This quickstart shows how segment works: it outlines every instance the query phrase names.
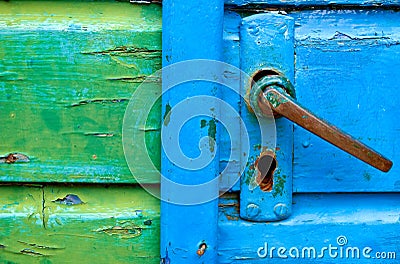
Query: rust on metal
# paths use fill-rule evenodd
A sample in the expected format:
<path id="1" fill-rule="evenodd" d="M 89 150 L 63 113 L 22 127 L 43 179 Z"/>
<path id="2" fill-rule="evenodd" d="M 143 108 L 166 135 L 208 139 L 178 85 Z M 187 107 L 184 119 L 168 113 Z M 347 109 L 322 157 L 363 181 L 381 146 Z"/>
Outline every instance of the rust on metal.
<path id="1" fill-rule="evenodd" d="M 273 177 L 275 169 L 277 168 L 277 162 L 275 157 L 275 153 L 271 151 L 264 151 L 266 152 L 262 152 L 255 162 L 254 165 L 257 171 L 256 183 L 257 183 L 262 191 L 266 191 L 267 192 L 272 191 L 273 187 L 274 177 Z"/>
<path id="2" fill-rule="evenodd" d="M 390 171 L 393 163 L 382 155 L 334 126 L 322 120 L 298 104 L 278 86 L 269 86 L 264 89 L 264 92 L 259 93 L 258 100 L 258 105 L 261 109 L 269 107 L 275 112 L 282 116 L 283 116 L 309 131 L 348 153 L 374 167 L 384 172 Z"/>
<path id="3" fill-rule="evenodd" d="M 199 247 L 197 251 L 197 255 L 201 256 L 204 255 L 205 252 L 207 248 L 207 244 L 204 242 L 202 242 L 199 246 Z"/>

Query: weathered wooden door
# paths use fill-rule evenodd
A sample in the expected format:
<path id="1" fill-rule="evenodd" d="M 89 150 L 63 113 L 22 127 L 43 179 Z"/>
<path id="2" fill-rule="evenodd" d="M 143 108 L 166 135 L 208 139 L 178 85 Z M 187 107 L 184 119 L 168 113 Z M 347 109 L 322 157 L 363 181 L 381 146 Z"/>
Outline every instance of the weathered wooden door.
<path id="1" fill-rule="evenodd" d="M 161 8 L 157 5 L 138 5 L 127 2 L 101 1 L 1 1 L 0 9 L 0 156 L 0 263 L 159 263 L 159 201 L 141 188 L 137 183 L 126 163 L 122 143 L 122 127 L 125 110 L 134 91 L 146 77 L 161 68 Z M 159 168 L 159 126 L 157 117 L 148 131 L 135 130 L 146 135 L 151 157 Z M 150 174 L 137 175 L 142 178 L 142 183 L 158 183 Z M 144 154 L 139 152 L 134 154 L 139 168 Z M 157 115 L 159 105 L 153 112 Z"/>
<path id="2" fill-rule="evenodd" d="M 1 109 L 0 208 L 0 260 L 6 263 L 63 263 L 67 262 L 106 263 L 158 263 L 160 254 L 162 263 L 250 263 L 287 261 L 332 263 L 347 262 L 395 263 L 399 249 L 399 171 L 396 149 L 399 145 L 398 103 L 400 23 L 397 1 L 263 1 L 213 0 L 206 3 L 178 0 L 164 0 L 163 5 L 163 44 L 161 49 L 161 6 L 148 3 L 153 1 L 105 2 L 56 1 L 52 2 L 9 1 L 0 3 L 0 105 Z M 260 81 L 269 75 L 280 88 L 290 81 L 294 88 L 290 95 L 311 111 L 388 157 L 395 164 L 388 173 L 381 172 L 334 147 L 284 118 L 256 118 L 247 101 L 251 102 L 250 80 Z M 158 170 L 161 170 L 161 222 L 158 195 Z M 261 170 L 271 177 L 256 178 Z M 161 95 L 160 79 L 163 78 L 162 101 L 156 99 Z M 262 138 L 260 131 L 273 132 Z M 258 166 L 269 160 L 265 168 Z M 164 65 L 163 72 L 154 73 Z"/>
<path id="3" fill-rule="evenodd" d="M 399 157 L 396 152 L 399 145 L 399 116 L 397 87 L 400 80 L 400 19 L 397 1 L 224 1 L 208 1 L 200 6 L 198 2 L 165 0 L 163 4 L 163 66 L 174 68 L 163 73 L 163 92 L 164 128 L 168 137 L 163 144 L 173 144 L 171 124 L 180 129 L 180 146 L 175 145 L 175 151 L 181 149 L 189 158 L 185 166 L 176 162 L 173 147 L 163 149 L 161 170 L 166 179 L 162 184 L 161 229 L 161 249 L 162 263 L 276 263 L 284 262 L 361 263 L 395 263 L 399 253 Z M 245 101 L 252 101 L 249 79 L 267 82 L 265 77 L 272 78 L 270 85 L 280 88 L 294 87 L 289 95 L 312 112 L 351 135 L 360 142 L 352 141 L 343 145 L 344 149 L 365 150 L 363 143 L 379 151 L 395 164 L 390 171 L 382 172 L 330 144 L 283 117 L 257 120 L 254 113 L 261 99 L 255 97 L 252 111 Z M 363 159 L 378 158 L 371 164 L 385 171 L 390 170 L 391 162 L 367 150 Z M 269 137 L 260 137 L 260 131 L 271 121 L 275 122 L 275 144 L 272 149 Z M 208 156 L 211 162 L 195 170 L 192 162 L 203 155 Z M 279 97 L 266 97 L 272 108 L 289 102 Z M 210 199 L 216 188 L 225 193 L 218 199 Z M 304 124 L 311 114 L 299 116 L 298 122 Z M 201 187 L 212 182 L 220 174 L 220 179 L 206 190 Z M 237 166 L 225 172 L 226 167 L 234 162 Z M 209 96 L 223 100 L 210 103 Z M 259 167 L 265 160 L 270 161 L 265 168 Z M 270 177 L 266 182 L 256 174 Z M 188 121 L 185 125 L 177 126 L 180 121 Z M 237 112 L 231 113 L 225 103 Z M 177 90 L 169 90 L 175 84 Z M 215 60 L 228 64 L 217 64 Z M 188 113 L 193 114 L 189 122 Z M 236 89 L 226 89 L 230 85 Z M 315 124 L 307 128 L 312 130 Z M 180 184 L 175 186 L 170 181 Z M 238 147 L 242 152 L 236 153 Z"/>

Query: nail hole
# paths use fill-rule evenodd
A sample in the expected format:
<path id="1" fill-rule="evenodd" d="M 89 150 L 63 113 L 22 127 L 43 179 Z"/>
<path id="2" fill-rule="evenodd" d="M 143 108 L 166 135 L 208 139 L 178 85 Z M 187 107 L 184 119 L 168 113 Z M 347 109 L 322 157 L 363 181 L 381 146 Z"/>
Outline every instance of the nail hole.
<path id="1" fill-rule="evenodd" d="M 202 242 L 199 246 L 198 251 L 197 249 L 197 254 L 200 256 L 204 255 L 205 252 L 207 248 L 207 244 L 204 242 Z"/>
<path id="2" fill-rule="evenodd" d="M 262 153 L 255 163 L 255 167 L 256 167 L 258 171 L 257 182 L 259 185 L 261 190 L 267 192 L 272 191 L 273 185 L 273 175 L 275 170 L 277 166 L 277 162 L 274 153 L 266 152 L 268 153 Z"/>

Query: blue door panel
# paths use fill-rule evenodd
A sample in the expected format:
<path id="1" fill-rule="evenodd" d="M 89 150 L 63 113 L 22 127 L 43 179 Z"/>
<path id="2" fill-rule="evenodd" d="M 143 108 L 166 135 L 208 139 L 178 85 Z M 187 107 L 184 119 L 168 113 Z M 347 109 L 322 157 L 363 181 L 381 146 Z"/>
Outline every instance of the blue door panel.
<path id="1" fill-rule="evenodd" d="M 293 192 L 391 192 L 398 191 L 400 187 L 400 176 L 399 157 L 396 153 L 396 146 L 400 146 L 400 110 L 397 106 L 400 100 L 397 94 L 397 87 L 400 82 L 400 16 L 395 11 L 331 11 L 321 10 L 288 13 L 295 19 L 295 51 L 296 55 L 295 74 L 295 87 L 298 101 L 313 112 L 350 134 L 362 142 L 374 148 L 392 160 L 394 164 L 390 172 L 384 173 L 377 170 L 338 149 L 299 127 L 295 126 L 294 137 Z M 235 12 L 226 12 L 224 22 L 224 61 L 237 66 L 240 50 L 238 33 L 242 17 Z M 228 152 L 230 141 L 227 135 L 221 134 L 221 144 L 221 158 Z M 221 189 L 237 177 L 233 171 L 232 176 L 226 178 L 221 184 Z M 234 106 L 244 102 L 239 102 L 240 98 L 230 98 L 230 102 Z M 238 183 L 232 190 L 240 190 Z"/>
<path id="2" fill-rule="evenodd" d="M 400 142 L 400 98 L 398 92 L 400 80 L 400 16 L 398 12 L 390 11 L 375 11 L 314 11 L 295 14 L 296 24 L 296 71 L 295 84 L 298 101 L 322 117 L 366 144 L 376 149 L 393 161 L 393 168 L 387 173 L 381 172 L 348 155 L 300 128 L 295 128 L 294 161 L 294 190 L 298 192 L 391 192 L 400 190 L 400 157 L 397 153 Z"/>
<path id="3" fill-rule="evenodd" d="M 395 263 L 400 257 L 399 235 L 400 219 L 399 195 L 400 181 L 399 155 L 395 152 L 400 145 L 400 110 L 396 107 L 400 101 L 397 90 L 400 79 L 400 13 L 389 9 L 396 5 L 395 1 L 386 1 L 384 9 L 374 9 L 371 1 L 366 1 L 367 7 L 360 9 L 348 5 L 348 10 L 329 10 L 327 1 L 268 2 L 273 6 L 284 9 L 295 22 L 295 69 L 294 84 L 298 101 L 313 112 L 391 159 L 394 164 L 390 172 L 383 173 L 341 151 L 299 127 L 294 126 L 293 137 L 293 197 L 292 214 L 287 220 L 255 223 L 240 218 L 240 189 L 239 182 L 218 200 L 217 230 L 206 224 L 215 224 L 215 202 L 182 210 L 179 206 L 163 205 L 163 233 L 161 254 L 165 263 L 173 258 L 179 263 L 316 263 Z M 236 7 L 253 0 L 226 0 L 223 23 L 221 60 L 237 67 L 241 66 L 240 28 L 244 17 L 267 11 L 258 6 Z M 217 137 L 219 152 L 219 172 L 223 171 L 230 160 L 231 143 L 237 143 L 237 139 L 231 139 L 227 131 L 219 124 Z M 220 90 L 219 96 L 243 116 L 246 110 L 243 99 L 239 95 Z M 220 190 L 226 190 L 237 178 L 238 169 L 233 168 L 219 183 Z M 211 242 L 209 250 L 200 256 L 194 252 L 202 241 L 202 236 Z M 240 76 L 227 74 L 228 78 L 240 80 Z M 315 4 L 323 10 L 309 10 Z M 164 170 L 174 166 L 170 163 Z M 348 3 L 360 4 L 355 0 Z M 186 232 L 179 232 L 183 227 Z"/>
<path id="4" fill-rule="evenodd" d="M 378 150 L 394 162 L 391 172 L 383 173 L 346 154 L 296 125 L 294 131 L 293 193 L 293 212 L 289 219 L 277 222 L 256 223 L 241 219 L 239 212 L 240 189 L 237 184 L 231 192 L 220 199 L 218 229 L 218 263 L 314 263 L 383 263 L 395 263 L 399 253 L 400 198 L 397 192 L 400 184 L 398 162 L 399 158 L 395 151 L 400 144 L 398 137 L 400 130 L 400 112 L 396 106 L 400 100 L 397 94 L 397 85 L 400 80 L 400 16 L 394 11 L 328 11 L 320 10 L 288 13 L 295 19 L 295 86 L 298 101 L 311 110 L 368 145 Z M 238 32 L 242 18 L 238 13 L 225 12 L 224 61 L 237 65 L 240 52 Z M 287 250 L 279 257 L 277 250 L 281 247 Z M 228 139 L 223 134 L 221 142 Z M 288 253 L 292 247 L 293 256 Z M 312 251 L 315 247 L 315 259 Z"/>

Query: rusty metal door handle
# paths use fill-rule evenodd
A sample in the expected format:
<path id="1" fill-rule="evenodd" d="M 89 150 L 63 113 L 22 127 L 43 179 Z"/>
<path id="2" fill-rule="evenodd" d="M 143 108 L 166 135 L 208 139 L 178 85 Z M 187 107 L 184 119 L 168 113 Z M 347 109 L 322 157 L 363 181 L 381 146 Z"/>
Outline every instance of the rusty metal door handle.
<path id="1" fill-rule="evenodd" d="M 274 116 L 280 115 L 285 117 L 295 123 L 339 148 L 355 157 L 384 172 L 388 172 L 391 168 L 393 163 L 378 152 L 369 147 L 332 125 L 318 117 L 303 107 L 294 100 L 294 88 L 288 79 L 282 76 L 276 75 L 269 75 L 261 78 L 255 82 L 251 89 L 250 96 L 250 105 L 257 115 L 270 115 L 270 109 L 272 109 Z"/>

